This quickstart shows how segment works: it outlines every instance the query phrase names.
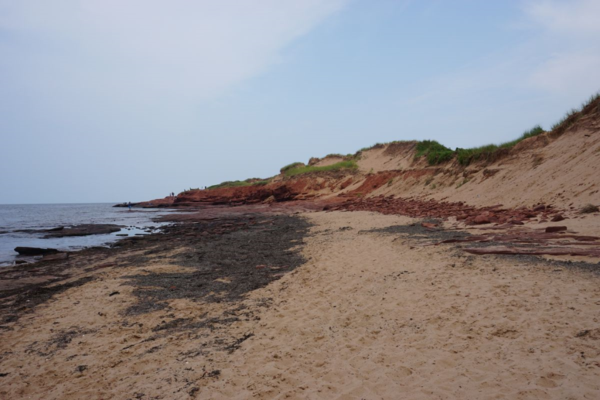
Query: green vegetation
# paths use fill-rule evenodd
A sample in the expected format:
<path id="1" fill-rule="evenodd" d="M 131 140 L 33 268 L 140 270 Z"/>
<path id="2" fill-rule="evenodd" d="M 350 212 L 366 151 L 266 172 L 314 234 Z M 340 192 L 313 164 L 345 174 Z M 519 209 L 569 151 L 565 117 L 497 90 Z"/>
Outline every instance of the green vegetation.
<path id="1" fill-rule="evenodd" d="M 565 129 L 572 125 L 575 121 L 576 120 L 575 116 L 578 112 L 578 110 L 576 109 L 572 109 L 566 113 L 558 122 L 552 125 L 551 130 L 553 131 L 561 129 Z"/>
<path id="2" fill-rule="evenodd" d="M 415 158 L 426 157 L 428 165 L 438 165 L 449 161 L 455 158 L 460 165 L 467 166 L 475 161 L 493 161 L 506 154 L 508 150 L 524 140 L 546 133 L 540 125 L 536 125 L 514 140 L 499 144 L 490 144 L 478 147 L 465 149 L 459 148 L 452 150 L 434 140 L 414 141 L 394 141 L 387 143 L 377 143 L 371 146 L 362 148 L 354 154 L 345 155 L 334 153 L 327 155 L 323 158 L 338 157 L 344 160 L 328 166 L 312 166 L 299 162 L 295 162 L 283 167 L 280 171 L 284 176 L 289 177 L 316 172 L 327 171 L 354 170 L 358 169 L 357 161 L 361 158 L 361 154 L 366 151 L 383 148 L 384 146 L 405 143 L 416 144 Z M 552 126 L 552 131 L 547 133 L 551 137 L 557 137 L 574 124 L 584 115 L 589 115 L 600 112 L 600 91 L 592 96 L 578 108 L 570 110 L 562 119 Z M 271 178 L 267 179 L 252 178 L 241 181 L 228 181 L 208 187 L 208 189 L 239 187 L 265 185 L 271 182 Z M 587 205 L 579 211 L 583 213 L 598 212 L 598 207 L 593 205 Z M 424 183 L 434 189 L 438 186 L 432 183 L 434 178 L 428 178 Z M 534 168 L 544 161 L 541 156 L 533 160 Z M 467 177 L 455 187 L 459 188 L 470 181 Z M 389 179 L 386 185 L 391 186 L 394 179 Z M 190 188 L 181 193 L 186 193 L 197 189 Z M 600 147 L 592 151 L 599 153 Z M 375 170 L 371 169 L 369 174 L 373 174 Z M 363 196 L 357 192 L 356 196 Z"/>
<path id="3" fill-rule="evenodd" d="M 208 189 L 214 189 L 225 188 L 236 187 L 267 185 L 270 181 L 268 178 L 264 180 L 259 178 L 251 178 L 243 181 L 235 180 L 237 181 L 226 181 L 216 185 L 209 186 Z"/>
<path id="4" fill-rule="evenodd" d="M 371 146 L 362 148 L 359 150 L 353 155 L 349 155 L 346 157 L 353 157 L 358 158 L 362 152 L 384 147 L 384 146 L 389 145 L 404 143 L 408 143 L 415 142 L 415 141 L 400 140 L 398 141 L 394 141 L 383 143 L 377 143 Z"/>
<path id="5" fill-rule="evenodd" d="M 491 144 L 474 148 L 464 149 L 456 148 L 456 154 L 457 160 L 460 165 L 469 165 L 472 161 L 487 160 L 491 160 L 497 155 L 499 150 L 504 149 L 510 149 L 523 140 L 539 135 L 545 132 L 539 124 L 529 130 L 524 132 L 520 137 L 512 141 L 506 142 L 499 145 Z"/>
<path id="6" fill-rule="evenodd" d="M 481 146 L 476 148 L 464 149 L 458 148 L 456 149 L 457 159 L 460 165 L 468 166 L 471 162 L 481 160 L 487 160 L 491 159 L 494 154 L 498 151 L 500 147 L 491 143 L 490 145 Z"/>
<path id="7" fill-rule="evenodd" d="M 442 145 L 438 142 L 433 140 L 425 140 L 417 143 L 416 149 L 416 153 L 415 157 L 418 158 L 424 156 L 426 156 L 429 165 L 435 165 L 440 164 L 449 160 L 453 158 L 455 152 Z"/>
<path id="8" fill-rule="evenodd" d="M 545 133 L 544 129 L 539 125 L 535 126 L 529 130 L 524 132 L 520 137 L 512 141 L 507 142 L 503 143 L 498 146 L 500 148 L 510 148 L 514 146 L 523 140 L 528 138 L 537 136 L 543 133 Z"/>
<path id="9" fill-rule="evenodd" d="M 580 214 L 586 214 L 590 213 L 599 212 L 600 210 L 597 206 L 591 204 L 587 204 L 580 210 Z"/>
<path id="10" fill-rule="evenodd" d="M 587 101 L 583 103 L 579 109 L 572 109 L 563 116 L 563 118 L 552 126 L 551 131 L 556 134 L 560 135 L 577 121 L 581 115 L 580 112 L 590 106 L 594 105 L 600 98 L 600 91 L 590 97 Z"/>
<path id="11" fill-rule="evenodd" d="M 289 177 L 308 173 L 326 171 L 336 171 L 340 170 L 347 169 L 353 170 L 358 168 L 358 166 L 354 160 L 346 160 L 331 165 L 319 167 L 313 166 L 307 166 L 300 163 L 295 163 L 296 165 L 295 167 L 292 163 L 290 166 L 283 167 L 281 171 L 285 176 Z"/>
<path id="12" fill-rule="evenodd" d="M 475 161 L 481 161 L 485 160 L 490 161 L 496 159 L 507 152 L 502 150 L 507 150 L 513 147 L 523 140 L 534 137 L 546 132 L 539 124 L 524 132 L 521 136 L 514 140 L 499 144 L 490 144 L 478 147 L 464 149 L 458 148 L 453 151 L 436 141 L 432 140 L 425 140 L 416 143 L 416 158 L 425 156 L 430 165 L 438 165 L 456 158 L 457 162 L 461 165 L 466 166 Z M 600 92 L 593 95 L 577 109 L 573 109 L 566 114 L 560 121 L 553 125 L 550 134 L 555 136 L 562 134 L 565 130 L 571 126 L 584 114 L 594 112 L 594 108 L 600 109 Z M 354 155 L 354 159 L 359 159 L 362 152 L 382 147 L 386 145 L 401 143 L 405 143 L 408 141 L 394 141 L 387 143 L 377 143 L 371 146 L 360 149 Z"/>
<path id="13" fill-rule="evenodd" d="M 300 162 L 295 162 L 290 164 L 289 164 L 281 168 L 280 171 L 283 174 L 287 171 L 289 170 L 303 166 L 304 166 L 304 163 Z"/>
<path id="14" fill-rule="evenodd" d="M 360 155 L 360 153 L 374 149 L 383 147 L 386 143 L 377 143 L 371 146 L 365 147 L 364 147 L 357 151 L 354 155 L 354 157 L 356 157 Z"/>
<path id="15" fill-rule="evenodd" d="M 429 165 L 438 165 L 456 158 L 460 165 L 468 166 L 471 162 L 481 160 L 491 160 L 498 154 L 497 152 L 502 149 L 509 149 L 513 147 L 518 143 L 525 139 L 539 135 L 545 132 L 539 124 L 529 130 L 524 132 L 520 137 L 514 140 L 497 145 L 493 144 L 473 148 L 463 149 L 459 148 L 452 150 L 434 140 L 425 140 L 417 142 L 415 158 L 419 158 L 425 156 Z M 361 152 L 388 145 L 402 143 L 406 143 L 406 141 L 394 141 L 389 143 L 378 143 L 370 147 L 363 148 L 355 154 L 359 156 Z"/>

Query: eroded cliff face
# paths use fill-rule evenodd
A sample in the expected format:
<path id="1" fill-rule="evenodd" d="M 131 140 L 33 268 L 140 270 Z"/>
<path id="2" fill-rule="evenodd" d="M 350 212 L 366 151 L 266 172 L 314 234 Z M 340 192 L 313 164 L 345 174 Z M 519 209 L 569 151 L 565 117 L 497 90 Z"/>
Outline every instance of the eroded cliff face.
<path id="1" fill-rule="evenodd" d="M 326 199 L 330 202 L 343 202 L 380 197 L 458 202 L 477 207 L 501 206 L 508 208 L 530 207 L 540 204 L 550 204 L 563 209 L 575 209 L 589 203 L 600 204 L 600 101 L 595 101 L 573 117 L 570 126 L 524 140 L 511 148 L 498 151 L 493 158 L 463 166 L 455 159 L 430 167 L 424 157 L 416 157 L 416 142 L 398 142 L 375 146 L 356 155 L 357 169 L 309 173 L 293 177 L 277 176 L 265 185 L 186 191 L 169 200 L 154 201 L 153 205 L 183 206 L 228 204 L 232 205 L 279 202 L 294 200 Z M 327 166 L 344 159 L 335 155 L 321 159 L 311 158 L 309 166 Z"/>

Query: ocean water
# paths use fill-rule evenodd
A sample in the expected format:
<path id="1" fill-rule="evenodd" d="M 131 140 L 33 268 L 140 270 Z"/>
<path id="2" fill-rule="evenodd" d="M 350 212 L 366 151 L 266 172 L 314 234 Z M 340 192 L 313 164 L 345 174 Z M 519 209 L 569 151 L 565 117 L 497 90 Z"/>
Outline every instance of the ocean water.
<path id="1" fill-rule="evenodd" d="M 157 228 L 165 224 L 155 222 L 151 219 L 173 212 L 168 210 L 160 209 L 140 209 L 114 208 L 112 203 L 100 203 L 98 204 L 0 205 L 0 266 L 12 265 L 16 259 L 24 259 L 31 260 L 33 257 L 23 257 L 14 252 L 14 248 L 19 246 L 51 248 L 72 251 L 88 247 L 105 245 L 123 238 L 115 235 L 126 233 L 130 235 L 141 234 L 147 234 L 150 227 Z M 115 224 L 124 226 L 121 231 L 109 234 L 95 235 L 76 237 L 54 238 L 44 239 L 42 233 L 15 232 L 26 229 L 49 229 L 61 226 L 68 227 L 80 224 Z"/>

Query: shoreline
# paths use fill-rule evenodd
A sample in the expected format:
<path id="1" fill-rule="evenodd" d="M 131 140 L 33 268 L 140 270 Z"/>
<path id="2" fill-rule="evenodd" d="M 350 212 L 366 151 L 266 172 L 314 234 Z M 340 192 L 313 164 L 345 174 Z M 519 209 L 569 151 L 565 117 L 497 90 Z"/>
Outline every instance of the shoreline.
<path id="1" fill-rule="evenodd" d="M 90 247 L 107 246 L 123 237 L 147 234 L 156 231 L 163 224 L 154 220 L 167 213 L 176 213 L 178 210 L 154 209 L 135 210 L 131 212 L 123 211 L 116 211 L 108 204 L 101 203 L 97 204 L 78 204 L 76 209 L 72 210 L 66 205 L 38 205 L 16 206 L 16 210 L 12 210 L 11 206 L 3 209 L 3 226 L 0 232 L 0 268 L 6 268 L 21 263 L 38 261 L 42 259 L 33 254 L 26 256 L 18 254 L 15 248 L 20 247 L 46 249 L 55 249 L 64 255 L 82 250 Z M 6 212 L 15 211 L 15 216 L 7 217 Z"/>
<path id="2" fill-rule="evenodd" d="M 0 393 L 7 398 L 138 398 L 142 399 L 201 398 L 396 398 L 400 392 L 411 398 L 492 398 L 561 398 L 599 395 L 600 354 L 595 349 L 600 338 L 598 272 L 597 261 L 546 260 L 534 255 L 472 255 L 461 250 L 470 243 L 444 241 L 477 236 L 486 230 L 453 226 L 453 221 L 426 220 L 361 211 L 314 212 L 307 203 L 271 206 L 214 207 L 195 212 L 168 216 L 178 223 L 167 227 L 164 233 L 120 240 L 112 248 L 83 250 L 62 261 L 49 261 L 0 271 L 1 314 Z"/>

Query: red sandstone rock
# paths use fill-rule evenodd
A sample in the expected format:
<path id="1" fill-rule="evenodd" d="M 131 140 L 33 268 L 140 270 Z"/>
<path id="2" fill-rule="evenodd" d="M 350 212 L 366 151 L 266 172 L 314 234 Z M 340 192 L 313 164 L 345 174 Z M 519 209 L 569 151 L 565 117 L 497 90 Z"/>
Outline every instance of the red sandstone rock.
<path id="1" fill-rule="evenodd" d="M 566 218 L 560 214 L 558 214 L 554 216 L 551 220 L 553 222 L 557 222 L 562 221 Z"/>
<path id="2" fill-rule="evenodd" d="M 487 224 L 492 222 L 492 219 L 490 214 L 488 213 L 483 213 L 476 216 L 476 217 L 472 219 L 472 223 L 475 224 L 479 225 L 480 224 Z"/>

